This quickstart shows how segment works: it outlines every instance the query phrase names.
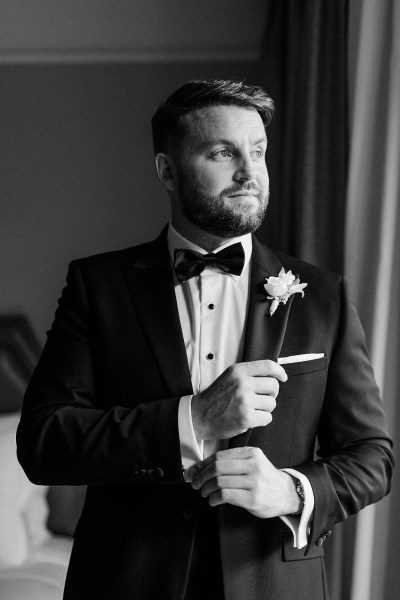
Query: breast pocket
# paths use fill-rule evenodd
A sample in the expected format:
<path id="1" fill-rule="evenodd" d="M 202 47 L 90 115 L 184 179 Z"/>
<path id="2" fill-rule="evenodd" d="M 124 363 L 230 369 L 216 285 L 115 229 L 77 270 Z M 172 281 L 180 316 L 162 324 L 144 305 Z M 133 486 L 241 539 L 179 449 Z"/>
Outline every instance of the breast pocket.
<path id="1" fill-rule="evenodd" d="M 283 365 L 288 377 L 287 382 L 281 384 L 280 393 L 278 397 L 282 402 L 288 402 L 292 411 L 295 405 L 299 404 L 299 408 L 303 407 L 308 413 L 308 410 L 316 410 L 318 406 L 321 407 L 324 399 L 328 372 L 328 358 L 326 356 L 313 360 L 291 363 Z"/>
<path id="2" fill-rule="evenodd" d="M 297 362 L 283 364 L 282 366 L 286 372 L 289 377 L 294 376 L 321 371 L 325 370 L 327 368 L 328 360 L 326 356 L 324 356 L 313 360 L 309 360 Z"/>
<path id="3" fill-rule="evenodd" d="M 316 435 L 325 396 L 328 370 L 328 358 L 324 356 L 314 360 L 283 364 L 289 380 L 280 384 L 279 392 L 276 401 L 276 407 L 272 414 L 272 422 L 266 427 L 254 428 L 250 444 L 259 446 L 277 468 L 291 466 L 313 458 Z"/>

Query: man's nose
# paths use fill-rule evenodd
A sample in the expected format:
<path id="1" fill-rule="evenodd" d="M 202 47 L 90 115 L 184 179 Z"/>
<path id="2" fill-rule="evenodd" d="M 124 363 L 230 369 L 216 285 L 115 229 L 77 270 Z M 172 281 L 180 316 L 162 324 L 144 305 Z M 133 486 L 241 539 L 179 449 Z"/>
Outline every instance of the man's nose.
<path id="1" fill-rule="evenodd" d="M 237 181 L 248 181 L 254 178 L 255 174 L 255 167 L 253 162 L 250 157 L 242 157 L 238 162 L 237 168 L 234 174 L 234 179 Z"/>

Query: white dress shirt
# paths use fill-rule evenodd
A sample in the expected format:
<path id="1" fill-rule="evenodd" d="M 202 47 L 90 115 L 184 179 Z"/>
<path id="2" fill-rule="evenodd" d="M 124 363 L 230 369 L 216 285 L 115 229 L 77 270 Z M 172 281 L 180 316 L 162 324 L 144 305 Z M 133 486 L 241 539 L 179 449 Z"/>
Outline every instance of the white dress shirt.
<path id="1" fill-rule="evenodd" d="M 252 249 L 252 240 L 251 233 L 237 238 L 233 238 L 221 245 L 217 252 L 240 241 L 244 249 L 245 257 L 244 267 L 241 276 L 224 273 L 215 265 L 208 267 L 199 275 L 191 278 L 183 283 L 179 283 L 173 269 L 176 297 L 194 393 L 197 394 L 209 387 L 229 366 L 242 360 L 249 294 L 250 274 L 250 261 Z M 179 408 L 178 421 L 182 459 L 182 464 L 186 468 L 228 445 L 228 441 L 205 440 L 198 442 L 194 433 L 191 416 L 191 396 L 181 397 Z M 305 502 L 301 515 L 281 517 L 293 532 L 294 546 L 300 548 L 306 545 L 308 525 L 314 506 L 314 498 L 310 482 L 306 476 L 292 469 L 283 469 L 301 481 L 304 490 Z M 170 223 L 168 233 L 168 246 L 173 266 L 174 252 L 177 248 L 193 250 L 206 255 L 207 251 L 181 236 Z"/>

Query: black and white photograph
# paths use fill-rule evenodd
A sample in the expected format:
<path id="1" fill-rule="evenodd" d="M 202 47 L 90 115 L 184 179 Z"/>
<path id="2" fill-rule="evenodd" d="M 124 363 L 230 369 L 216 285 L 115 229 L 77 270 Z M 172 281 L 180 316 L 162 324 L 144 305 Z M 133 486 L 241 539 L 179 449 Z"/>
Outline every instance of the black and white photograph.
<path id="1" fill-rule="evenodd" d="M 400 596 L 400 485 L 397 477 L 400 379 L 400 6 L 399 0 L 69 0 L 0 0 L 0 600 L 394 600 Z"/>

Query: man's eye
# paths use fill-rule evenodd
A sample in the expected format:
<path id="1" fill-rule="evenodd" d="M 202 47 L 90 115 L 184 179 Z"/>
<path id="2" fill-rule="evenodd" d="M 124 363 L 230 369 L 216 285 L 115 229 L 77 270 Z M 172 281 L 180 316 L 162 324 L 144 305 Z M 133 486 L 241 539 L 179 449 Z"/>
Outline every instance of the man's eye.
<path id="1" fill-rule="evenodd" d="M 223 158 L 227 158 L 231 157 L 231 155 L 230 151 L 226 149 L 222 149 L 214 153 L 212 156 L 217 159 Z"/>
<path id="2" fill-rule="evenodd" d="M 254 151 L 254 156 L 257 158 L 262 158 L 264 154 L 264 153 L 262 149 L 258 149 Z"/>

